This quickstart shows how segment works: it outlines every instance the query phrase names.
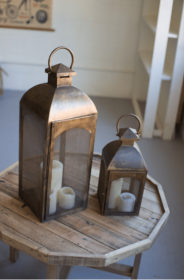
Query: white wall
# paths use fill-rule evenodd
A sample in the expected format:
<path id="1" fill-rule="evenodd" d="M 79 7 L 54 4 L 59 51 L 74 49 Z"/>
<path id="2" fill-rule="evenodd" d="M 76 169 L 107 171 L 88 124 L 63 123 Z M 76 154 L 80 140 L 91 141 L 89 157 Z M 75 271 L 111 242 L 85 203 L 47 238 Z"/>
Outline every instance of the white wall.
<path id="1" fill-rule="evenodd" d="M 74 70 L 77 70 L 77 76 L 73 78 L 73 85 L 79 88 L 90 95 L 126 98 L 131 98 L 133 87 L 139 32 L 142 4 L 142 0 L 53 0 L 53 20 L 52 26 L 56 32 L 50 32 L 0 28 L 0 59 L 1 65 L 8 73 L 8 77 L 4 76 L 4 88 L 11 89 L 26 90 L 36 84 L 46 82 L 48 76 L 43 72 L 47 65 L 48 57 L 52 50 L 61 45 L 69 48 L 74 52 L 75 58 Z M 69 66 L 70 64 L 70 56 L 66 51 L 60 50 L 54 56 L 52 62 L 54 64 L 61 62 Z"/>

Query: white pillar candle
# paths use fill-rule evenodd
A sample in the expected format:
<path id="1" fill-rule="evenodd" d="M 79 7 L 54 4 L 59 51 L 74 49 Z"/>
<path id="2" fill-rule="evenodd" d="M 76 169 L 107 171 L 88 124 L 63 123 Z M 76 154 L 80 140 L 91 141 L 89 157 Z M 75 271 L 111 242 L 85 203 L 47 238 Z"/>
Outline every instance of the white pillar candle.
<path id="1" fill-rule="evenodd" d="M 55 189 L 57 193 L 57 202 L 59 202 L 59 192 L 62 186 L 63 169 L 63 165 L 60 161 L 54 160 L 53 159 L 52 171 L 51 188 L 51 189 Z"/>
<path id="2" fill-rule="evenodd" d="M 59 192 L 59 204 L 61 208 L 66 209 L 70 209 L 74 207 L 75 203 L 75 199 L 76 195 L 73 189 L 70 187 L 64 186 L 66 187 L 61 188 Z"/>
<path id="3" fill-rule="evenodd" d="M 63 165 L 60 161 L 54 160 L 53 159 L 52 171 L 51 188 L 51 189 L 55 189 L 57 194 L 57 203 L 59 200 L 59 190 L 61 189 L 62 185 L 63 169 Z M 43 167 L 43 162 L 41 162 L 40 166 L 41 172 L 42 175 Z"/>
<path id="4" fill-rule="evenodd" d="M 136 197 L 131 193 L 125 192 L 121 194 L 119 198 L 118 207 L 118 211 L 121 212 L 133 212 L 134 210 L 135 203 Z"/>
<path id="5" fill-rule="evenodd" d="M 49 215 L 51 215 L 55 213 L 56 212 L 57 200 L 57 193 L 55 189 L 51 189 L 50 195 L 49 197 L 50 201 L 49 208 Z"/>
<path id="6" fill-rule="evenodd" d="M 109 195 L 108 208 L 112 209 L 117 207 L 118 206 L 118 202 L 122 187 L 123 182 L 123 178 L 120 178 L 111 182 L 110 194 Z"/>

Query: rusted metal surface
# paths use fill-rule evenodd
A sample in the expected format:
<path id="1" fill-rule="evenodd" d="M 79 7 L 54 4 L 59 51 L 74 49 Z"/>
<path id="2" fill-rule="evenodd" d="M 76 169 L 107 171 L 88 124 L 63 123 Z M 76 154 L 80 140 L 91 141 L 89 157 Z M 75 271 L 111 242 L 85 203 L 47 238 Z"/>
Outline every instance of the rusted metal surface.
<path id="1" fill-rule="evenodd" d="M 129 116 L 133 117 L 137 120 L 138 124 L 137 133 L 138 136 L 141 130 L 141 122 L 139 118 L 139 117 L 134 114 L 126 114 L 122 116 L 118 119 L 116 127 L 117 131 L 118 134 L 119 132 L 119 124 L 122 119 Z"/>
<path id="2" fill-rule="evenodd" d="M 48 64 L 50 71 L 54 71 L 54 67 L 51 67 L 51 59 L 55 52 L 61 49 L 65 49 L 65 50 L 69 51 L 70 55 L 71 53 L 72 60 L 70 68 L 71 70 L 73 68 L 74 62 L 75 58 L 74 60 L 74 55 L 72 51 L 69 49 L 65 47 L 61 46 L 59 47 L 58 47 L 52 51 L 50 55 L 48 60 Z"/>
<path id="3" fill-rule="evenodd" d="M 94 104 L 88 96 L 80 90 L 72 86 L 72 77 L 77 74 L 72 69 L 74 61 L 74 56 L 71 50 L 64 47 L 58 47 L 51 54 L 48 61 L 49 67 L 45 71 L 48 75 L 48 83 L 37 85 L 27 91 L 22 98 L 20 102 L 20 123 L 19 146 L 19 159 L 20 163 L 19 176 L 19 195 L 32 210 L 42 222 L 46 219 L 50 219 L 46 213 L 46 209 L 48 209 L 49 199 L 48 200 L 51 181 L 52 160 L 53 156 L 54 142 L 56 139 L 55 135 L 59 136 L 59 134 L 54 132 L 56 125 L 61 134 L 72 128 L 83 128 L 90 133 L 90 137 L 89 150 L 87 154 L 88 158 L 86 176 L 87 180 L 85 191 L 87 193 L 89 184 L 89 180 L 96 128 L 97 115 L 98 113 Z M 58 49 L 65 49 L 69 51 L 72 57 L 70 69 L 61 63 L 51 67 L 51 57 Z M 39 174 L 41 161 L 43 164 L 43 172 L 41 177 Z M 84 210 L 87 204 L 87 195 L 86 193 L 83 205 Z M 36 196 L 35 201 L 33 196 Z"/>
<path id="4" fill-rule="evenodd" d="M 135 147 L 129 146 L 120 146 L 118 150 L 111 161 L 108 167 L 108 170 L 130 170 L 134 172 L 138 172 L 136 171 L 143 172 L 147 170 L 147 168 L 145 162 L 143 158 L 139 152 Z"/>
<path id="5" fill-rule="evenodd" d="M 146 177 L 147 173 L 147 169 L 146 164 L 141 154 L 134 146 L 134 141 L 139 141 L 139 133 L 141 126 L 140 119 L 139 121 L 138 117 L 132 114 L 128 114 L 120 117 L 117 123 L 117 135 L 120 139 L 109 143 L 103 148 L 102 153 L 101 167 L 99 180 L 98 191 L 98 196 L 100 204 L 101 214 L 108 215 L 114 215 L 121 216 L 125 215 L 129 216 L 138 215 L 139 213 L 144 187 Z M 111 184 L 114 180 L 119 179 L 123 178 L 124 181 L 129 180 L 130 182 L 128 192 L 129 192 L 135 195 L 136 199 L 134 211 L 130 212 L 118 212 L 117 208 L 113 209 L 113 210 L 108 208 L 108 204 L 110 192 Z M 131 116 L 136 118 L 139 125 L 136 134 L 129 128 L 119 128 L 119 123 L 121 119 L 126 116 Z"/>
<path id="6" fill-rule="evenodd" d="M 51 142 L 49 155 L 50 159 L 48 175 L 47 199 L 46 202 L 46 214 L 45 219 L 48 220 L 52 219 L 59 216 L 63 216 L 64 215 L 73 213 L 77 211 L 84 210 L 87 206 L 89 187 L 89 181 L 91 172 L 91 168 L 93 153 L 94 144 L 95 136 L 96 129 L 97 115 L 90 115 L 92 116 L 88 116 L 60 122 L 61 121 L 52 122 Z M 83 206 L 78 206 L 77 208 L 69 210 L 67 213 L 62 213 L 50 216 L 49 215 L 49 198 L 51 182 L 52 166 L 52 162 L 54 158 L 54 147 L 55 141 L 59 135 L 61 135 L 65 132 L 75 128 L 81 128 L 87 131 L 91 134 L 90 139 L 90 144 L 89 149 L 87 154 L 83 155 L 83 157 L 86 157 L 85 165 L 86 165 L 84 169 L 80 166 L 80 163 L 82 165 L 80 158 L 78 162 L 78 167 L 80 172 L 85 172 L 85 188 L 81 190 L 83 193 Z M 72 154 L 72 153 L 67 152 L 65 153 L 65 157 L 63 160 L 64 168 L 68 168 L 66 166 L 66 158 L 70 158 L 73 159 Z M 72 178 L 72 173 L 68 175 Z M 81 144 L 83 140 L 81 137 Z M 77 180 L 76 183 L 77 185 Z"/>

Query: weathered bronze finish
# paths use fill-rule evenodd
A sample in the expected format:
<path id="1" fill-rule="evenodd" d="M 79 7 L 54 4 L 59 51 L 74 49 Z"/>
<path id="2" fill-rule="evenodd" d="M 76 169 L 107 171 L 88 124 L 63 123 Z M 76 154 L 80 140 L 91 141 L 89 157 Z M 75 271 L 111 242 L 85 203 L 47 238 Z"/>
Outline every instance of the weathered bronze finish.
<path id="1" fill-rule="evenodd" d="M 58 216 L 65 215 L 80 210 L 85 209 L 87 205 L 89 182 L 95 135 L 97 118 L 97 111 L 95 105 L 87 95 L 78 89 L 72 86 L 72 77 L 77 74 L 72 69 L 74 62 L 74 56 L 70 49 L 63 47 L 58 47 L 49 55 L 48 68 L 44 70 L 48 75 L 48 83 L 38 85 L 30 89 L 25 93 L 20 102 L 20 124 L 19 147 L 19 195 L 32 210 L 41 222 L 52 219 Z M 57 204 L 57 211 L 53 214 L 49 214 L 50 204 L 51 199 L 50 195 L 53 173 L 52 174 L 53 160 L 59 160 L 63 165 L 63 169 L 62 186 L 67 184 L 75 189 L 76 197 L 75 206 L 69 210 L 65 210 Z M 51 66 L 51 57 L 58 49 L 65 49 L 69 51 L 72 57 L 71 67 L 69 68 L 62 64 Z"/>
<path id="2" fill-rule="evenodd" d="M 51 59 L 54 53 L 59 50 L 61 49 L 65 49 L 69 51 L 72 57 L 72 61 L 71 64 L 70 69 L 72 69 L 74 64 L 74 56 L 73 52 L 69 49 L 65 47 L 59 47 L 55 49 L 54 49 L 50 55 L 48 61 L 49 71 L 50 69 L 49 73 L 51 71 L 55 71 L 53 70 L 55 67 L 56 69 L 58 65 L 62 66 L 63 68 L 63 66 L 66 67 L 62 64 L 55 65 L 52 70 L 51 63 Z M 59 76 L 59 72 L 57 75 Z M 67 67 L 65 68 L 69 69 Z M 70 70 L 66 70 L 68 71 Z"/>
<path id="3" fill-rule="evenodd" d="M 123 128 L 119 129 L 119 124 L 121 120 L 125 117 L 130 116 L 134 117 L 138 122 L 138 124 L 137 135 L 140 136 L 141 127 L 141 123 L 139 117 L 134 114 L 126 114 L 122 116 L 118 119 L 116 127 L 117 131 L 117 134 L 115 135 L 119 136 L 120 140 L 123 135 L 125 130 L 127 130 L 126 128 L 122 129 Z M 131 139 L 132 137 L 131 138 L 131 133 L 129 133 L 129 138 L 126 131 L 127 139 Z M 125 139 L 125 134 L 124 137 L 121 139 Z M 139 140 L 138 138 L 137 142 Z M 137 137 L 136 138 L 137 140 Z"/>
<path id="4" fill-rule="evenodd" d="M 101 210 L 101 214 L 108 215 L 116 215 L 120 216 L 125 215 L 131 216 L 139 214 L 145 182 L 147 174 L 147 168 L 144 160 L 141 154 L 134 146 L 134 142 L 139 140 L 139 134 L 141 127 L 141 123 L 139 119 L 136 115 L 132 114 L 127 114 L 120 117 L 116 124 L 118 140 L 109 143 L 104 147 L 102 151 L 102 155 L 100 173 L 98 189 L 98 196 Z M 120 209 L 119 205 L 120 195 L 124 192 L 129 193 L 135 197 L 135 205 L 132 204 L 132 210 L 122 211 L 118 210 Z M 138 125 L 137 133 L 134 133 L 131 128 L 119 128 L 119 124 L 122 118 L 127 116 L 131 116 L 137 119 Z M 114 198 L 116 194 L 116 187 L 112 186 L 112 181 L 116 184 L 119 189 L 120 194 L 117 194 L 116 201 Z M 116 183 L 118 181 L 115 180 L 119 180 L 119 183 Z M 112 191 L 111 188 L 115 188 Z"/>

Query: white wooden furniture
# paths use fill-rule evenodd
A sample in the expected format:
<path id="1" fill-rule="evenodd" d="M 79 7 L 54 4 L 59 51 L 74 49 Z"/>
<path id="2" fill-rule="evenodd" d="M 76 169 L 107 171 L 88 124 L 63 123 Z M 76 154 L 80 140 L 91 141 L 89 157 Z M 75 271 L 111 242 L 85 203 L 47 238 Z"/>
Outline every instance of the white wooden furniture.
<path id="1" fill-rule="evenodd" d="M 22 251 L 47 264 L 47 279 L 59 278 L 58 276 L 61 264 L 60 278 L 66 278 L 74 265 L 91 267 L 97 269 L 130 277 L 135 279 L 138 275 L 142 252 L 151 248 L 165 224 L 169 216 L 169 210 L 162 187 L 155 180 L 148 176 L 145 187 L 139 216 L 134 217 L 128 216 L 101 216 L 97 196 L 97 189 L 100 165 L 100 161 L 98 157 L 94 157 L 93 162 L 89 193 L 88 208 L 70 215 L 61 217 L 41 224 L 38 219 L 32 212 L 22 201 L 18 195 L 18 168 L 17 163 L 0 173 L 0 239 L 10 246 L 10 261 L 15 262 L 18 257 L 18 250 Z M 133 267 L 129 266 L 117 263 L 117 262 L 133 255 L 136 255 Z"/>
<path id="2" fill-rule="evenodd" d="M 142 136 L 147 138 L 151 138 L 154 136 L 159 136 L 166 140 L 169 140 L 173 137 L 177 114 L 181 90 L 184 71 L 184 0 L 144 0 L 141 25 L 140 29 L 140 38 L 138 50 L 138 58 L 135 77 L 134 89 L 132 99 L 135 111 L 143 123 Z M 140 101 L 146 101 L 144 116 L 140 106 Z"/>

